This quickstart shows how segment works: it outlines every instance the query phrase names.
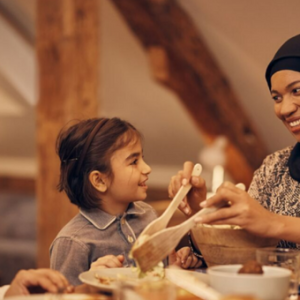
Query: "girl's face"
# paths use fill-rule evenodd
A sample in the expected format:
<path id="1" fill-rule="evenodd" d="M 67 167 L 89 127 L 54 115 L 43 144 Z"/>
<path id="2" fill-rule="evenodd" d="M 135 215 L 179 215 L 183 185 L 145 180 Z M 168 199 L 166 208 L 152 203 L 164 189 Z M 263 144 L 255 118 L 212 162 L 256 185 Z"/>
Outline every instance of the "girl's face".
<path id="1" fill-rule="evenodd" d="M 140 141 L 138 140 L 130 143 L 126 146 L 114 152 L 111 158 L 111 165 L 113 177 L 110 181 L 109 179 L 108 188 L 106 194 L 106 205 L 112 206 L 113 205 L 118 206 L 122 205 L 127 207 L 130 202 L 132 202 L 145 199 L 147 195 L 147 190 L 148 188 L 146 182 L 151 171 L 150 166 L 146 164 L 143 158 L 143 150 Z"/>
<path id="2" fill-rule="evenodd" d="M 300 141 L 300 72 L 289 70 L 283 70 L 275 73 L 271 78 L 271 94 L 274 101 L 274 108 L 276 116 L 282 121 L 299 143 Z"/>

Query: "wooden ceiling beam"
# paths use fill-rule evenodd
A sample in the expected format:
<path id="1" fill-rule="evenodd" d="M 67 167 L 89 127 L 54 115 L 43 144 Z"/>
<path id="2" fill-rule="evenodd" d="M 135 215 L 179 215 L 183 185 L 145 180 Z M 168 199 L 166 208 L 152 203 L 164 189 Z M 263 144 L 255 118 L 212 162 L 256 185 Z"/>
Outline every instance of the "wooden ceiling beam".
<path id="1" fill-rule="evenodd" d="M 185 11 L 173 0 L 111 0 L 120 12 L 133 32 L 142 44 L 149 56 L 152 72 L 156 80 L 169 88 L 177 94 L 193 119 L 203 138 L 208 144 L 214 141 L 220 135 L 226 136 L 229 142 L 227 149 L 227 169 L 235 180 L 249 184 L 254 171 L 261 163 L 267 152 L 265 146 L 238 100 L 226 77 L 205 44 L 199 32 Z"/>
<path id="2" fill-rule="evenodd" d="M 35 32 L 33 32 L 34 28 L 33 24 L 33 20 L 27 20 L 28 23 L 24 23 L 26 22 L 20 20 L 14 12 L 14 7 L 10 2 L 6 1 L 0 1 L 0 15 L 16 32 L 19 36 L 23 38 L 25 42 L 27 42 L 30 46 L 34 45 L 35 39 Z"/>

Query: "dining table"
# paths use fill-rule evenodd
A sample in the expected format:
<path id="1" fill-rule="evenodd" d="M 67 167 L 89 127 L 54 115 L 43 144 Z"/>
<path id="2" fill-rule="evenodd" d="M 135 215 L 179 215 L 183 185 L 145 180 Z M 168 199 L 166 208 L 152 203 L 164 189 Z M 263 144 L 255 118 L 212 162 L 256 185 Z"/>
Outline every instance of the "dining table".
<path id="1" fill-rule="evenodd" d="M 94 295 L 95 296 L 95 300 L 113 300 L 113 294 L 109 293 L 104 293 L 98 289 L 94 287 L 87 284 L 83 284 L 78 286 L 75 288 L 75 293 L 84 294 Z M 200 298 L 190 293 L 186 292 L 184 293 L 177 293 L 178 296 L 177 296 L 176 300 L 204 300 L 206 299 Z M 300 294 L 298 297 L 298 300 L 300 300 Z M 154 299 L 157 300 L 161 300 L 159 299 Z M 164 300 L 166 299 L 161 299 Z"/>
<path id="2" fill-rule="evenodd" d="M 104 292 L 104 291 L 98 288 L 85 283 L 82 284 L 75 287 L 74 293 L 79 294 L 85 294 L 94 296 L 94 300 L 115 300 L 113 293 Z M 179 287 L 174 285 L 174 286 L 177 290 L 176 297 L 174 300 L 205 300 L 205 299 L 198 297 L 191 293 Z M 167 300 L 165 299 L 161 299 L 155 298 L 155 300 Z M 300 295 L 299 293 L 298 300 L 300 300 Z M 256 299 L 258 300 L 263 300 L 261 299 Z M 234 298 L 234 300 L 238 299 Z M 253 300 L 255 299 L 257 298 L 253 298 Z M 300 288 L 299 291 L 300 293 Z"/>
<path id="3" fill-rule="evenodd" d="M 84 294 L 94 295 L 95 296 L 95 300 L 113 300 L 113 294 L 109 293 L 105 293 L 94 287 L 87 284 L 83 284 L 78 286 L 75 288 L 75 293 Z M 190 293 L 186 292 L 184 293 L 177 293 L 177 295 L 176 300 L 206 300 L 204 299 L 196 296 Z M 300 294 L 297 299 L 300 300 Z M 154 299 L 157 300 L 161 300 L 159 299 Z M 161 299 L 164 300 L 166 299 Z"/>
<path id="4" fill-rule="evenodd" d="M 102 291 L 97 288 L 87 284 L 81 284 L 83 285 L 76 286 L 75 289 L 75 293 L 82 294 L 86 294 L 93 295 L 95 296 L 95 300 L 113 300 L 114 298 L 112 293 L 107 293 Z M 179 289 L 181 288 L 177 287 L 178 291 L 176 294 L 176 300 L 205 300 L 202 298 L 200 298 L 186 291 L 184 293 Z M 167 300 L 165 299 L 154 299 L 157 300 Z"/>

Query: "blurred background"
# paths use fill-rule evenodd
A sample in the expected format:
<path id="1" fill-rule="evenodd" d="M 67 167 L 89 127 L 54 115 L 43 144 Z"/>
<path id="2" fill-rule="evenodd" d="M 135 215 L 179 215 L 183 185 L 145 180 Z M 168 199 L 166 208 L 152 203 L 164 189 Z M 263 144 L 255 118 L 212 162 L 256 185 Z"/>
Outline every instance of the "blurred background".
<path id="1" fill-rule="evenodd" d="M 149 184 L 148 201 L 161 213 L 167 204 L 167 188 L 170 177 L 180 169 L 184 161 L 201 162 L 204 166 L 203 174 L 211 190 L 214 165 L 222 165 L 225 169 L 225 178 L 234 181 L 250 177 L 237 176 L 236 169 L 250 173 L 261 163 L 263 156 L 294 143 L 293 139 L 273 113 L 273 104 L 264 77 L 265 68 L 281 44 L 289 38 L 299 33 L 299 16 L 300 2 L 296 0 L 266 0 L 262 1 L 230 0 L 225 1 L 187 0 L 140 0 L 141 8 L 137 7 L 136 0 L 126 0 L 132 8 L 122 7 L 121 1 L 99 0 L 60 0 L 60 10 L 49 19 L 40 17 L 52 9 L 45 0 L 0 0 L 0 284 L 8 283 L 18 269 L 47 265 L 49 243 L 74 212 L 59 218 L 61 212 L 67 209 L 45 188 L 46 174 L 52 172 L 44 163 L 49 160 L 45 148 L 54 153 L 54 140 L 46 129 L 39 126 L 47 116 L 47 110 L 55 123 L 52 104 L 57 110 L 72 106 L 72 102 L 64 103 L 64 97 L 46 98 L 50 91 L 55 91 L 58 82 L 66 86 L 73 73 L 62 68 L 62 79 L 56 74 L 56 85 L 43 84 L 51 65 L 44 54 L 56 52 L 47 43 L 62 43 L 79 30 L 71 26 L 77 17 L 89 19 L 88 8 L 79 8 L 84 2 L 93 3 L 98 10 L 94 12 L 97 39 L 93 40 L 97 48 L 94 63 L 89 61 L 96 71 L 95 98 L 93 116 L 87 111 L 74 114 L 64 112 L 64 118 L 58 118 L 59 127 L 72 119 L 99 116 L 111 117 L 116 116 L 128 120 L 142 132 L 145 138 L 144 146 L 145 158 L 152 168 Z M 200 78 L 199 86 L 206 86 L 206 92 L 195 93 L 193 88 L 178 88 L 167 80 L 175 74 L 178 86 L 185 84 L 191 77 L 180 77 L 181 73 L 193 71 L 193 65 L 171 64 L 186 54 L 201 61 L 205 59 L 184 41 L 188 39 L 203 43 L 213 64 L 205 67 L 219 71 Z M 214 106 L 207 105 L 206 110 L 199 104 L 215 100 L 207 97 L 210 91 L 218 91 L 215 104 L 225 115 L 231 111 L 230 122 L 214 113 Z M 237 124 L 247 116 L 247 125 L 235 143 L 232 124 Z M 242 159 L 235 162 L 225 149 L 228 143 L 236 146 Z M 56 22 L 62 22 L 62 28 L 66 28 L 56 40 L 50 28 Z M 147 15 L 153 22 L 151 26 L 133 27 Z M 253 162 L 247 153 L 247 143 L 259 151 Z M 229 89 L 244 115 L 236 112 L 235 104 L 226 98 Z M 224 79 L 225 89 L 219 88 L 213 84 L 214 76 Z M 57 180 L 58 165 L 56 160 L 52 167 L 57 169 L 53 181 Z M 210 132 L 208 123 L 213 119 L 213 128 L 220 128 Z M 195 63 L 196 74 L 203 66 Z M 203 95 L 192 100 L 197 104 L 189 102 L 193 95 Z M 88 74 L 82 77 L 82 83 L 90 78 Z M 81 35 L 81 45 L 85 46 L 85 37 Z M 78 12 L 72 16 L 72 4 Z M 134 16 L 138 17 L 136 23 L 130 23 Z M 161 45 L 157 44 L 156 36 L 161 38 Z M 175 223 L 183 219 L 179 213 Z M 58 216 L 51 213 L 55 206 Z M 46 199 L 50 193 L 53 201 Z M 199 114 L 197 110 L 198 103 L 201 109 Z M 74 63 L 81 58 L 75 56 Z M 90 33 L 87 26 L 87 40 Z M 166 75 L 165 69 L 172 70 Z M 161 24 L 169 24 L 165 29 Z M 54 128 L 53 137 L 57 134 Z M 65 39 L 60 38 L 66 33 Z M 50 188 L 55 189 L 53 183 Z"/>

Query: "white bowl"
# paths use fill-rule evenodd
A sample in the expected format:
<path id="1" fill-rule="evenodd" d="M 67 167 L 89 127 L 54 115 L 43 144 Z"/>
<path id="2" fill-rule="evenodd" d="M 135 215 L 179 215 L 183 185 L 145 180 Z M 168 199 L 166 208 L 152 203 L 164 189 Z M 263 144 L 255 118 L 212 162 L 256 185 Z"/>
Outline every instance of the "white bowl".
<path id="1" fill-rule="evenodd" d="M 249 295 L 256 297 L 262 300 L 283 300 L 287 297 L 288 293 L 291 271 L 284 268 L 268 266 L 263 266 L 263 274 L 237 274 L 242 265 L 220 265 L 218 266 L 209 267 L 207 270 L 209 277 L 210 286 L 219 292 L 224 295 L 232 294 Z"/>

